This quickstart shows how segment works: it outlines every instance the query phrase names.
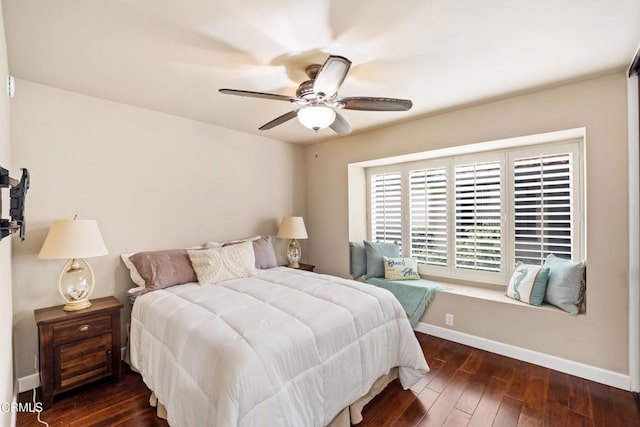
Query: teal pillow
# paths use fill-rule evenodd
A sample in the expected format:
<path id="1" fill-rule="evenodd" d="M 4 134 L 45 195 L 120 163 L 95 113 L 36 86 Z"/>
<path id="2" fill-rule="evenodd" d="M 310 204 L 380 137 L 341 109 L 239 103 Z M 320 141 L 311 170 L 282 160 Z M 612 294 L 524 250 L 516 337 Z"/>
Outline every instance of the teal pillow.
<path id="1" fill-rule="evenodd" d="M 357 279 L 360 277 L 365 275 L 367 271 L 367 261 L 365 247 L 363 242 L 349 242 L 350 250 L 351 272 L 353 279 Z"/>
<path id="2" fill-rule="evenodd" d="M 544 267 L 549 268 L 549 278 L 545 295 L 545 301 L 562 309 L 573 315 L 578 314 L 583 293 L 585 264 L 584 262 L 577 262 L 559 258 L 552 254 L 545 259 Z"/>
<path id="3" fill-rule="evenodd" d="M 396 258 L 400 257 L 400 253 L 399 246 L 394 243 L 364 241 L 366 256 L 366 273 L 363 277 L 366 279 L 374 277 L 385 277 L 385 272 L 383 258 L 385 256 L 392 258 Z"/>
<path id="4" fill-rule="evenodd" d="M 521 263 L 518 263 L 508 285 L 506 296 L 532 305 L 539 306 L 542 304 L 544 298 L 548 280 L 549 268 Z"/>

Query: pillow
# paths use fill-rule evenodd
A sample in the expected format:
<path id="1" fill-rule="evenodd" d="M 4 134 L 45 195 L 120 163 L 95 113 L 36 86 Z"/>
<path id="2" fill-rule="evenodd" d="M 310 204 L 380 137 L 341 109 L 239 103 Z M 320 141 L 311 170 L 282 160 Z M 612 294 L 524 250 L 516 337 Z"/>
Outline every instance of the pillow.
<path id="1" fill-rule="evenodd" d="M 364 241 L 366 257 L 366 273 L 363 277 L 366 279 L 374 277 L 384 277 L 385 274 L 383 260 L 383 256 L 386 256 L 390 258 L 400 258 L 399 247 L 396 243 L 383 243 Z"/>
<path id="2" fill-rule="evenodd" d="M 351 272 L 352 276 L 354 280 L 359 278 L 367 273 L 367 261 L 365 247 L 363 242 L 349 242 L 350 250 Z"/>
<path id="3" fill-rule="evenodd" d="M 249 241 L 250 242 L 256 241 L 257 240 L 261 238 L 261 236 L 253 236 L 247 238 L 229 241 L 221 243 L 220 242 L 216 242 L 214 241 L 205 243 L 204 247 L 208 249 L 224 247 L 224 246 L 228 246 Z"/>
<path id="4" fill-rule="evenodd" d="M 145 285 L 145 281 L 140 275 L 135 265 L 131 262 L 130 257 L 134 254 L 121 254 L 121 258 L 124 264 L 128 269 L 132 280 L 138 287 L 144 289 Z"/>
<path id="5" fill-rule="evenodd" d="M 273 268 L 278 266 L 276 255 L 272 243 L 271 236 L 266 236 L 253 241 L 252 242 L 254 252 L 255 260 L 255 267 L 259 269 L 264 269 Z"/>
<path id="6" fill-rule="evenodd" d="M 249 241 L 219 248 L 215 248 L 200 250 L 188 250 L 187 252 L 197 276 L 198 283 L 203 284 L 213 284 L 232 279 L 248 277 L 255 275 L 255 257 L 252 242 Z"/>
<path id="7" fill-rule="evenodd" d="M 144 280 L 146 288 L 157 289 L 165 288 L 171 286 L 198 281 L 192 265 L 185 249 L 175 249 L 147 252 L 140 252 L 128 257 L 135 266 L 139 274 Z"/>
<path id="8" fill-rule="evenodd" d="M 410 258 L 391 258 L 383 256 L 385 275 L 385 280 L 415 280 L 420 279 L 417 269 L 417 260 Z"/>
<path id="9" fill-rule="evenodd" d="M 544 267 L 549 268 L 549 279 L 545 295 L 545 301 L 558 307 L 574 315 L 578 314 L 584 293 L 584 283 L 585 262 L 576 262 L 559 258 L 551 253 L 545 260 Z"/>
<path id="10" fill-rule="evenodd" d="M 547 286 L 550 268 L 540 266 L 518 263 L 509 283 L 506 294 L 509 297 L 532 305 L 539 306 L 542 304 Z"/>

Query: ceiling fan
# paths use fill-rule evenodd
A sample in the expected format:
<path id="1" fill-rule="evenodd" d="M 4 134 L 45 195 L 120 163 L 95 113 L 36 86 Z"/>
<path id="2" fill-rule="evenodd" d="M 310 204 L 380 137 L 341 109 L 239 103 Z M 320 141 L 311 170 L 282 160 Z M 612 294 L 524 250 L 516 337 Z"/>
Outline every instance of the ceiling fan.
<path id="1" fill-rule="evenodd" d="M 337 93 L 345 78 L 351 65 L 351 61 L 342 56 L 330 55 L 323 65 L 313 64 L 306 67 L 305 72 L 310 79 L 300 84 L 294 97 L 284 95 L 231 89 L 219 89 L 220 93 L 241 96 L 286 101 L 296 104 L 296 108 L 261 126 L 258 130 L 268 130 L 297 117 L 304 126 L 315 131 L 329 127 L 340 135 L 346 135 L 351 132 L 351 128 L 343 116 L 333 109 L 340 109 L 374 111 L 408 111 L 412 106 L 412 101 L 403 99 L 375 97 L 349 97 L 339 98 Z"/>

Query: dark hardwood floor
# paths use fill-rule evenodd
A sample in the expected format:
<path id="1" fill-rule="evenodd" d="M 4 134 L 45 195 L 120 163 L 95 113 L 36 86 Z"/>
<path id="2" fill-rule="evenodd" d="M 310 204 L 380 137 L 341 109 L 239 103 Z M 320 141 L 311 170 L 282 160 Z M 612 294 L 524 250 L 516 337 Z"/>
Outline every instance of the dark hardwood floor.
<path id="1" fill-rule="evenodd" d="M 362 427 L 401 426 L 575 426 L 613 427 L 640 426 L 640 412 L 631 393 L 555 371 L 426 335 L 416 333 L 432 371 L 409 390 L 404 391 L 396 380 L 391 384 L 364 409 Z M 57 397 L 52 407 L 42 413 L 42 418 L 52 426 L 168 426 L 166 422 L 155 417 L 155 409 L 148 406 L 149 393 L 139 375 L 124 367 L 121 382 L 116 385 L 106 380 Z M 38 425 L 34 414 L 23 413 L 18 415 L 17 427 Z M 20 402 L 31 401 L 31 391 L 20 394 Z"/>

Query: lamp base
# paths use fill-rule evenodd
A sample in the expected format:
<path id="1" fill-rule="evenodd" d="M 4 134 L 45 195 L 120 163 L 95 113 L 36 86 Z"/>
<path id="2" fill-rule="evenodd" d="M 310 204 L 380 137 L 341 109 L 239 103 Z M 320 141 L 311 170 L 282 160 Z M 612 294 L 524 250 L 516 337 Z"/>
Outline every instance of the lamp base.
<path id="1" fill-rule="evenodd" d="M 296 268 L 296 269 L 300 268 L 300 266 L 298 262 L 294 262 L 296 263 L 289 263 L 287 266 L 287 267 L 292 268 Z"/>
<path id="2" fill-rule="evenodd" d="M 91 307 L 91 302 L 87 299 L 85 300 L 81 300 L 67 303 L 63 308 L 63 310 L 68 312 L 81 310 L 84 309 Z"/>

